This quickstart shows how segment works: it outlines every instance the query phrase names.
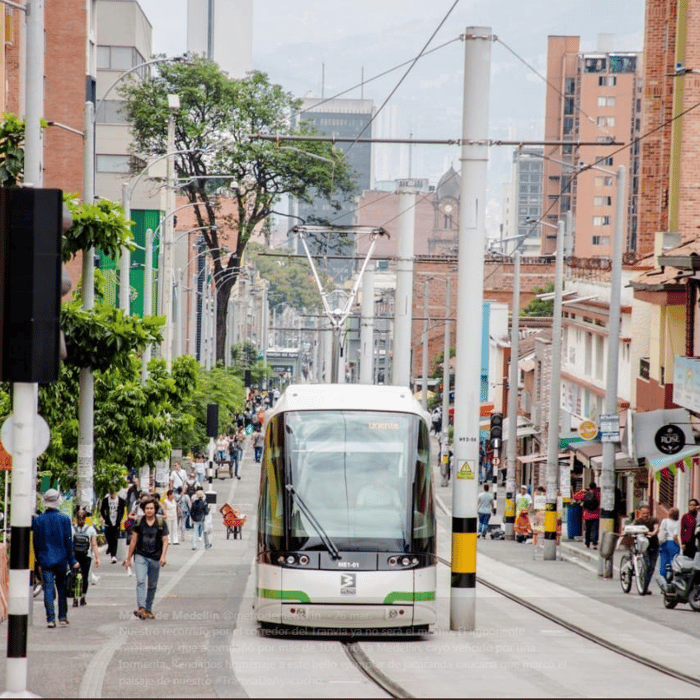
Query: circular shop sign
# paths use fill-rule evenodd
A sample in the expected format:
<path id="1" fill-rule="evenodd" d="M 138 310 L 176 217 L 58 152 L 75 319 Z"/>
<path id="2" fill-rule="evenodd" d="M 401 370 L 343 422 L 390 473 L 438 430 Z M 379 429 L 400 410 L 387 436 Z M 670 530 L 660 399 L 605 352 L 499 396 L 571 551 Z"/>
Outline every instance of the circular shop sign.
<path id="1" fill-rule="evenodd" d="M 685 445 L 685 436 L 683 430 L 679 427 L 672 424 L 668 424 L 659 429 L 655 435 L 655 443 L 658 450 L 664 454 L 673 455 L 681 451 Z"/>
<path id="2" fill-rule="evenodd" d="M 590 420 L 586 420 L 581 422 L 578 428 L 578 432 L 580 437 L 585 440 L 594 440 L 598 433 L 598 428 L 595 422 Z"/>

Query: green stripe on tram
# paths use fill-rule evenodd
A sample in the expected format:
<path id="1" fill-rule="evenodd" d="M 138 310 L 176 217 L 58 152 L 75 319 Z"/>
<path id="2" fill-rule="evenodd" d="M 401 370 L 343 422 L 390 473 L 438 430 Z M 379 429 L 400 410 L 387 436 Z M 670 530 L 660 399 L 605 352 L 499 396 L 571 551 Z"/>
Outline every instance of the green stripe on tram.
<path id="1" fill-rule="evenodd" d="M 271 589 L 263 588 L 257 588 L 258 596 L 264 598 L 284 600 L 292 600 L 304 603 L 310 603 L 311 601 L 308 595 L 303 591 Z"/>
<path id="2" fill-rule="evenodd" d="M 387 595 L 384 600 L 384 604 L 392 604 L 398 601 L 414 602 L 435 600 L 435 591 L 409 592 L 393 592 Z"/>

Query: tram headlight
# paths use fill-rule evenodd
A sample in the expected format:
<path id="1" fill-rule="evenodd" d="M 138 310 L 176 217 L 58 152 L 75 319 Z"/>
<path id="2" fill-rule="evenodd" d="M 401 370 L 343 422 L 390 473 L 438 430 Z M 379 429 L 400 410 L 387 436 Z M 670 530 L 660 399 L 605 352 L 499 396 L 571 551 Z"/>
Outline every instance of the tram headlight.
<path id="1" fill-rule="evenodd" d="M 307 565 L 309 562 L 309 557 L 306 555 L 301 555 L 299 558 L 299 563 L 302 565 Z"/>
<path id="2" fill-rule="evenodd" d="M 397 565 L 398 561 L 397 557 L 393 556 L 388 559 L 389 566 L 395 566 Z"/>
<path id="3" fill-rule="evenodd" d="M 280 555 L 277 560 L 278 564 L 284 564 L 285 562 L 285 557 L 282 555 Z"/>
<path id="4" fill-rule="evenodd" d="M 408 557 L 403 557 L 401 560 L 401 564 L 404 566 L 409 566 L 411 563 L 411 559 Z"/>
<path id="5" fill-rule="evenodd" d="M 288 555 L 286 558 L 286 563 L 290 565 L 293 565 L 296 561 L 296 559 L 294 555 Z"/>

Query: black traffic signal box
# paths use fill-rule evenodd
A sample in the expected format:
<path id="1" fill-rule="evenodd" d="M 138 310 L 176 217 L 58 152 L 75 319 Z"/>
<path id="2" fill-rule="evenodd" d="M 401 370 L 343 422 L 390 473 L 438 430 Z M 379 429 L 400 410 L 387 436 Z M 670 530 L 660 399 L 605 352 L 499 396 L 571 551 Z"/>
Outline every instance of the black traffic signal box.
<path id="1" fill-rule="evenodd" d="M 491 414 L 490 425 L 490 443 L 492 448 L 497 450 L 500 449 L 502 442 L 502 435 L 503 415 L 499 412 L 495 412 Z"/>

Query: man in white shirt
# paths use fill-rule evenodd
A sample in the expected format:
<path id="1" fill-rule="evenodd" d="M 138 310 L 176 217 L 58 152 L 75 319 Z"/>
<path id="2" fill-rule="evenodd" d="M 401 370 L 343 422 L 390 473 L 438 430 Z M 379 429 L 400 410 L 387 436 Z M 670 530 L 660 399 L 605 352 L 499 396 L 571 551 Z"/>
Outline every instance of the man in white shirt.
<path id="1" fill-rule="evenodd" d="M 186 470 L 184 469 L 179 461 L 176 461 L 173 469 L 170 475 L 170 487 L 174 492 L 179 488 L 184 487 L 187 476 Z"/>

